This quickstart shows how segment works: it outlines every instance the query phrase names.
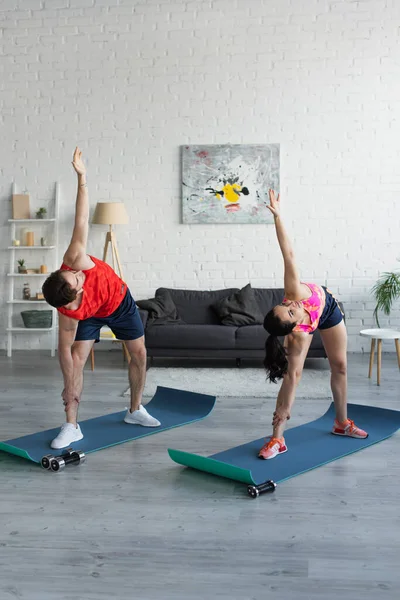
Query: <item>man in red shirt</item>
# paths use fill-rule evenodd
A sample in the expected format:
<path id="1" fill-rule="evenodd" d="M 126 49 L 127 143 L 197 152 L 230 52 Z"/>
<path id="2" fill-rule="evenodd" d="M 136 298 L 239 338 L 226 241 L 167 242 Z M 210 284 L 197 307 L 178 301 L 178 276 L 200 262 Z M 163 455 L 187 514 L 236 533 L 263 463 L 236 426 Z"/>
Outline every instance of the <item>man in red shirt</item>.
<path id="1" fill-rule="evenodd" d="M 78 189 L 76 202 L 75 221 L 71 242 L 64 256 L 61 268 L 50 275 L 44 283 L 42 288 L 45 299 L 51 306 L 56 307 L 59 313 L 59 336 L 58 351 L 60 364 L 64 379 L 64 389 L 62 394 L 66 415 L 66 422 L 62 426 L 60 432 L 52 442 L 50 447 L 58 449 L 66 447 L 84 437 L 77 421 L 78 408 L 83 386 L 83 369 L 93 344 L 99 340 L 100 329 L 104 325 L 109 326 L 118 339 L 123 340 L 130 354 L 129 375 L 131 394 L 131 406 L 124 418 L 125 423 L 153 427 L 159 426 L 160 422 L 151 416 L 141 404 L 146 374 L 146 352 L 143 327 L 139 312 L 126 284 L 107 263 L 86 254 L 88 232 L 89 206 L 85 167 L 80 149 L 76 147 L 72 164 L 78 176 Z"/>

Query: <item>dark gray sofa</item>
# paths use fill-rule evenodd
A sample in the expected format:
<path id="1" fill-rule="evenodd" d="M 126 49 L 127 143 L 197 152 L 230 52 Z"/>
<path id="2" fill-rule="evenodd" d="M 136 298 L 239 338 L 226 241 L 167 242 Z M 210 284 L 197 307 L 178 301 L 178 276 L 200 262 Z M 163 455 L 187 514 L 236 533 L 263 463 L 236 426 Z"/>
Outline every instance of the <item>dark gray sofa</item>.
<path id="1" fill-rule="evenodd" d="M 154 320 L 149 319 L 149 311 L 139 309 L 145 328 L 145 337 L 148 357 L 222 358 L 249 359 L 262 359 L 265 353 L 265 342 L 267 334 L 262 325 L 245 325 L 240 327 L 223 325 L 212 306 L 216 302 L 234 292 L 239 292 L 238 288 L 208 291 L 159 288 L 156 292 L 156 298 L 159 293 L 168 291 L 176 307 L 178 315 L 183 322 L 173 323 L 167 322 L 159 324 Z M 253 288 L 256 299 L 262 315 L 266 314 L 271 308 L 283 300 L 283 289 L 277 288 L 269 289 Z M 319 332 L 313 333 L 313 339 L 307 357 L 309 358 L 318 357 L 327 358 Z"/>

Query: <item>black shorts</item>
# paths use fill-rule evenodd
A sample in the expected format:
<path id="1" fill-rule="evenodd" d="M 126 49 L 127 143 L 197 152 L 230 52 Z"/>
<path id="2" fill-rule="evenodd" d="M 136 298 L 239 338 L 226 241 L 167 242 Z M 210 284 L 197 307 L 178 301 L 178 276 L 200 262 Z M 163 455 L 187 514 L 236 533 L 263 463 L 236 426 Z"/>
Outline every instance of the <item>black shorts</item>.
<path id="1" fill-rule="evenodd" d="M 75 341 L 95 340 L 95 342 L 99 342 L 100 331 L 103 326 L 108 326 L 112 331 L 117 339 L 126 341 L 138 339 L 144 335 L 144 331 L 141 318 L 135 302 L 128 289 L 124 298 L 119 307 L 110 315 L 102 318 L 94 317 L 79 321 Z"/>
<path id="2" fill-rule="evenodd" d="M 324 309 L 319 320 L 318 329 L 328 329 L 333 327 L 340 323 L 343 319 L 344 315 L 336 299 L 329 290 L 325 286 L 321 286 L 325 293 L 326 300 Z"/>

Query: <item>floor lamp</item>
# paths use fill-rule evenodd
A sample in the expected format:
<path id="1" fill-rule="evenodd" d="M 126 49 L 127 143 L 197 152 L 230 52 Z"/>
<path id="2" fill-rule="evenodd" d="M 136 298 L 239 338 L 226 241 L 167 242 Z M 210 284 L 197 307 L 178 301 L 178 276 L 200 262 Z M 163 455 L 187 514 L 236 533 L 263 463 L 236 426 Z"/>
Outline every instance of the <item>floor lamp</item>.
<path id="1" fill-rule="evenodd" d="M 109 225 L 109 230 L 106 234 L 103 257 L 103 261 L 107 263 L 107 256 L 109 248 L 111 249 L 112 261 L 113 270 L 116 270 L 116 264 L 117 266 L 119 275 L 123 280 L 123 274 L 116 242 L 115 234 L 113 230 L 113 225 L 128 224 L 129 220 L 127 212 L 123 203 L 121 202 L 98 202 L 93 217 L 92 224 Z"/>
<path id="2" fill-rule="evenodd" d="M 111 257 L 113 269 L 117 272 L 122 279 L 124 279 L 120 260 L 114 231 L 113 230 L 113 225 L 128 224 L 129 220 L 127 212 L 122 202 L 98 202 L 96 206 L 92 221 L 93 224 L 104 225 L 109 225 L 109 230 L 106 234 L 103 256 L 103 261 L 107 263 L 107 257 L 109 249 L 111 250 Z M 124 354 L 128 361 L 130 361 L 130 356 L 125 344 L 122 342 Z M 92 347 L 91 356 L 91 365 L 93 371 L 94 369 L 94 351 Z"/>

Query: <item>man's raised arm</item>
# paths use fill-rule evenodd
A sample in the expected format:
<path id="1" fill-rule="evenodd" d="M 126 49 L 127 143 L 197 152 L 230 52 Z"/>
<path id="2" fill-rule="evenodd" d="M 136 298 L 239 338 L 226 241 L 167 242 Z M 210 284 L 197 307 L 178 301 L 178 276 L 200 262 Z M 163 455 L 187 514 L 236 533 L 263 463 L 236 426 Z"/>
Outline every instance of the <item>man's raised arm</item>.
<path id="1" fill-rule="evenodd" d="M 72 166 L 77 174 L 78 184 L 75 212 L 74 228 L 71 241 L 63 259 L 65 264 L 77 270 L 93 267 L 92 260 L 87 256 L 86 249 L 88 236 L 89 218 L 89 205 L 88 192 L 86 180 L 86 168 L 82 159 L 82 153 L 77 146 L 73 156 Z"/>

